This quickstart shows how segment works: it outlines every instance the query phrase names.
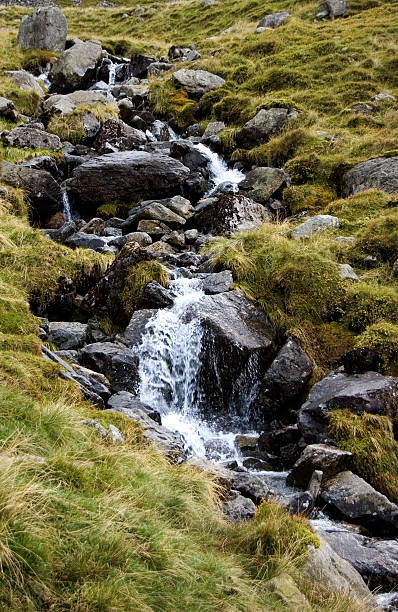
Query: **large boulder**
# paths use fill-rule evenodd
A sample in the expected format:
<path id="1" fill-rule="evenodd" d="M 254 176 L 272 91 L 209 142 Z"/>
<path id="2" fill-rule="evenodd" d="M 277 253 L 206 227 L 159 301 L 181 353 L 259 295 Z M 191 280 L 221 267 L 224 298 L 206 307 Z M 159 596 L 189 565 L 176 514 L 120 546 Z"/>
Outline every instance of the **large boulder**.
<path id="1" fill-rule="evenodd" d="M 278 168 L 262 167 L 257 167 L 249 172 L 244 180 L 239 185 L 239 190 L 250 198 L 259 203 L 266 204 L 272 196 L 278 197 L 284 188 L 290 185 L 290 176 L 283 170 Z"/>
<path id="2" fill-rule="evenodd" d="M 54 214 L 63 210 L 62 190 L 52 176 L 47 172 L 18 165 L 3 161 L 1 165 L 0 176 L 1 181 L 14 187 L 21 188 L 27 192 L 30 204 L 30 218 L 33 223 L 43 226 Z"/>
<path id="3" fill-rule="evenodd" d="M 63 146 L 58 136 L 30 126 L 20 126 L 8 131 L 3 131 L 1 134 L 2 141 L 5 145 L 14 147 L 36 149 L 44 149 L 53 152 L 57 151 Z"/>
<path id="4" fill-rule="evenodd" d="M 43 106 L 45 112 L 49 114 L 53 114 L 57 113 L 62 114 L 68 114 L 80 106 L 88 108 L 94 106 L 106 104 L 110 102 L 102 92 L 78 90 L 68 94 L 57 94 L 51 95 L 44 101 Z"/>
<path id="5" fill-rule="evenodd" d="M 97 372 L 104 374 L 110 382 L 111 386 L 113 392 L 124 391 L 134 392 L 137 388 L 138 378 L 137 365 L 138 367 L 138 360 L 132 351 L 128 348 L 118 343 L 106 342 L 99 342 L 87 345 L 81 350 L 79 359 L 81 364 Z"/>
<path id="6" fill-rule="evenodd" d="M 259 226 L 265 221 L 272 221 L 272 215 L 268 209 L 261 204 L 241 194 L 226 193 L 219 197 L 215 201 L 211 198 L 209 202 L 204 201 L 204 205 L 199 204 L 195 217 L 195 225 L 201 232 L 216 235 L 224 234 L 229 235 L 241 231 L 254 229 Z"/>
<path id="7" fill-rule="evenodd" d="M 379 540 L 348 531 L 338 529 L 318 532 L 329 544 L 335 553 L 350 563 L 359 573 L 372 590 L 381 587 L 389 590 L 398 584 L 398 542 L 395 540 Z"/>
<path id="8" fill-rule="evenodd" d="M 236 142 L 239 148 L 248 149 L 258 146 L 267 142 L 274 136 L 278 135 L 286 125 L 289 120 L 297 117 L 299 112 L 295 109 L 279 108 L 273 108 L 269 109 L 261 109 L 252 119 L 248 121 L 236 135 Z"/>
<path id="9" fill-rule="evenodd" d="M 362 525 L 375 535 L 387 535 L 395 537 L 398 535 L 398 506 L 388 500 L 386 496 L 377 491 L 363 479 L 349 471 L 344 471 L 324 483 L 321 498 L 326 511 L 332 515 L 350 522 Z"/>
<path id="10" fill-rule="evenodd" d="M 327 19 L 325 18 L 333 19 L 337 17 L 342 17 L 346 14 L 347 10 L 347 4 L 346 0 L 324 0 L 318 7 L 316 17 L 319 19 Z"/>
<path id="11" fill-rule="evenodd" d="M 197 70 L 181 69 L 173 73 L 173 81 L 176 86 L 185 90 L 189 94 L 195 97 L 200 97 L 208 92 L 223 86 L 225 84 L 225 80 L 217 75 L 203 70 Z"/>
<path id="12" fill-rule="evenodd" d="M 165 155 L 140 151 L 128 151 L 117 153 L 111 153 L 90 159 L 76 168 L 71 179 L 67 181 L 68 192 L 81 203 L 90 205 L 118 201 L 130 201 L 140 195 L 151 197 L 162 197 L 175 194 L 189 174 L 189 169 L 178 161 Z"/>
<path id="13" fill-rule="evenodd" d="M 125 151 L 135 149 L 147 143 L 147 138 L 144 132 L 128 125 L 121 120 L 111 119 L 103 124 L 97 133 L 94 144 L 95 148 L 101 153 L 106 151 L 109 145 L 121 151 Z"/>
<path id="14" fill-rule="evenodd" d="M 384 376 L 376 372 L 370 372 L 350 375 L 342 372 L 333 372 L 314 386 L 311 390 L 307 400 L 300 409 L 299 416 L 299 426 L 307 443 L 328 442 L 328 412 L 339 409 L 346 409 L 357 414 L 365 412 L 378 415 L 383 415 L 395 418 L 398 402 L 398 379 L 390 376 Z"/>
<path id="15" fill-rule="evenodd" d="M 88 325 L 80 322 L 50 322 L 49 324 L 48 341 L 55 344 L 59 349 L 64 350 L 78 349 L 83 345 L 87 337 Z"/>
<path id="16" fill-rule="evenodd" d="M 17 70 L 13 71 L 6 71 L 5 74 L 14 84 L 22 90 L 27 91 L 31 90 L 35 91 L 38 96 L 42 98 L 44 97 L 44 91 L 32 74 L 24 70 Z"/>
<path id="17" fill-rule="evenodd" d="M 280 27 L 286 20 L 290 15 L 287 11 L 283 11 L 270 14 L 267 15 L 261 19 L 256 28 L 255 33 L 260 33 L 266 29 L 274 29 Z"/>
<path id="18" fill-rule="evenodd" d="M 340 449 L 336 447 L 323 444 L 313 444 L 306 447 L 301 455 L 294 465 L 286 481 L 288 485 L 306 488 L 314 471 L 319 470 L 323 472 L 324 478 L 328 479 L 336 475 L 340 472 L 349 469 L 352 457 L 352 453 Z"/>
<path id="19" fill-rule="evenodd" d="M 223 504 L 223 514 L 227 520 L 234 523 L 252 518 L 254 514 L 256 507 L 253 501 L 249 498 L 245 497 L 235 490 L 231 490 L 229 496 Z"/>
<path id="20" fill-rule="evenodd" d="M 135 77 L 141 79 L 147 78 L 148 74 L 148 68 L 152 63 L 156 62 L 156 58 L 148 56 L 143 55 L 138 53 L 132 53 L 130 61 L 130 73 L 131 77 Z"/>
<path id="21" fill-rule="evenodd" d="M 95 82 L 97 66 L 102 56 L 102 49 L 101 44 L 97 41 L 90 41 L 84 42 L 78 39 L 74 39 L 74 43 L 71 47 L 64 51 L 53 65 L 49 74 L 49 79 L 51 82 L 51 89 L 61 93 L 68 93 L 75 90 L 87 88 Z"/>
<path id="22" fill-rule="evenodd" d="M 274 330 L 268 319 L 254 307 L 252 303 L 239 291 L 228 291 L 230 292 L 204 296 L 198 306 L 198 314 L 203 330 L 200 377 L 199 384 L 202 391 L 202 409 L 205 416 L 219 424 L 228 424 L 230 429 L 242 429 L 242 423 L 248 423 L 256 417 L 251 414 L 251 403 L 256 393 L 258 381 L 271 361 L 274 351 Z"/>
<path id="23" fill-rule="evenodd" d="M 17 41 L 19 46 L 23 49 L 42 49 L 59 53 L 64 51 L 68 27 L 67 20 L 58 7 L 51 6 L 38 8 L 28 15 L 23 16 L 19 28 Z"/>
<path id="24" fill-rule="evenodd" d="M 388 193 L 398 193 L 398 156 L 395 157 L 370 159 L 355 166 L 344 175 L 343 180 L 343 193 L 344 197 L 355 194 L 367 189 L 374 188 L 382 190 Z"/>

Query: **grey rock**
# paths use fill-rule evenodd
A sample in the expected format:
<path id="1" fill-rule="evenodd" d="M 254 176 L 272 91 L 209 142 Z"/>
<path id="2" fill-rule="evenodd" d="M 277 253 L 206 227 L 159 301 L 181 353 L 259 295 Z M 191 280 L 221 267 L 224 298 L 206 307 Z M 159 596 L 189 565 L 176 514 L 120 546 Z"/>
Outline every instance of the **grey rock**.
<path id="1" fill-rule="evenodd" d="M 128 234 L 125 236 L 126 240 L 126 242 L 135 242 L 140 245 L 138 246 L 145 247 L 146 247 L 152 244 L 152 238 L 146 232 L 142 232 L 136 231 L 137 232 L 132 232 Z"/>
<path id="2" fill-rule="evenodd" d="M 300 457 L 296 462 L 287 478 L 286 482 L 290 486 L 295 486 L 303 488 L 307 487 L 313 474 L 314 470 L 321 470 L 326 480 L 345 470 L 350 468 L 352 457 L 352 453 L 324 444 L 314 444 L 306 447 Z"/>
<path id="3" fill-rule="evenodd" d="M 204 276 L 202 284 L 203 291 L 207 294 L 212 295 L 225 292 L 230 290 L 233 283 L 233 278 L 231 270 L 225 270 L 221 272 L 208 274 Z"/>
<path id="4" fill-rule="evenodd" d="M 270 495 L 270 490 L 265 480 L 258 476 L 247 472 L 233 472 L 233 481 L 232 485 L 233 489 L 237 491 L 245 497 L 250 499 L 257 505 L 259 505 L 263 499 L 268 499 Z"/>
<path id="5" fill-rule="evenodd" d="M 82 421 L 82 425 L 96 429 L 101 437 L 106 440 L 111 442 L 119 444 L 124 442 L 124 437 L 118 428 L 111 424 L 99 419 L 91 419 Z"/>
<path id="6" fill-rule="evenodd" d="M 95 140 L 94 145 L 99 152 L 102 153 L 106 152 L 106 147 L 110 145 L 121 151 L 126 151 L 139 148 L 139 147 L 147 143 L 147 137 L 143 132 L 128 125 L 121 120 L 113 119 L 109 119 L 99 129 Z"/>
<path id="7" fill-rule="evenodd" d="M 43 105 L 45 112 L 54 113 L 67 114 L 73 111 L 79 106 L 90 107 L 100 105 L 104 105 L 109 102 L 104 94 L 100 92 L 79 90 L 68 94 L 57 94 L 51 95 L 44 101 Z"/>
<path id="8" fill-rule="evenodd" d="M 339 272 L 342 279 L 357 282 L 360 280 L 359 278 L 353 269 L 349 264 L 340 264 L 340 267 Z"/>
<path id="9" fill-rule="evenodd" d="M 167 124 L 159 120 L 155 120 L 149 128 L 149 130 L 154 137 L 155 137 L 157 141 L 162 142 L 170 140 L 170 133 Z"/>
<path id="10" fill-rule="evenodd" d="M 10 131 L 3 131 L 1 134 L 1 138 L 3 143 L 8 146 L 23 148 L 44 149 L 54 152 L 59 150 L 63 146 L 58 136 L 39 129 L 35 129 L 31 127 L 20 126 L 14 128 Z"/>
<path id="11" fill-rule="evenodd" d="M 165 234 L 171 233 L 171 228 L 164 223 L 153 220 L 143 219 L 138 222 L 137 229 L 140 232 L 144 232 L 148 234 L 153 238 L 159 238 Z"/>
<path id="12" fill-rule="evenodd" d="M 162 240 L 161 240 L 151 244 L 151 245 L 147 247 L 147 251 L 151 253 L 156 257 L 156 255 L 164 255 L 169 254 L 171 255 L 176 253 L 176 249 L 173 246 Z"/>
<path id="13" fill-rule="evenodd" d="M 130 61 L 130 73 L 132 77 L 137 77 L 141 79 L 146 78 L 148 74 L 148 67 L 157 60 L 153 57 L 145 56 L 141 54 L 137 53 L 132 53 Z"/>
<path id="14" fill-rule="evenodd" d="M 129 216 L 123 224 L 122 228 L 124 233 L 129 233 L 136 228 L 141 220 L 157 221 L 159 225 L 166 225 L 170 228 L 179 228 L 186 224 L 186 219 L 173 211 L 161 202 L 153 200 L 148 201 L 144 201 L 129 212 Z"/>
<path id="15" fill-rule="evenodd" d="M 365 347 L 358 347 L 344 353 L 341 357 L 340 361 L 344 368 L 345 374 L 360 374 L 371 371 L 380 371 L 382 367 L 382 361 L 379 355 L 374 351 Z"/>
<path id="16" fill-rule="evenodd" d="M 280 27 L 286 20 L 290 15 L 287 11 L 283 11 L 267 15 L 261 19 L 256 28 L 255 33 L 259 33 L 266 29 L 274 29 Z"/>
<path id="17" fill-rule="evenodd" d="M 308 491 L 304 491 L 291 494 L 284 497 L 278 498 L 278 503 L 287 510 L 290 514 L 295 515 L 299 514 L 304 516 L 308 516 L 314 508 L 315 502 L 313 495 Z"/>
<path id="18" fill-rule="evenodd" d="M 169 244 L 178 249 L 184 247 L 185 245 L 185 236 L 183 232 L 181 231 L 174 230 L 169 234 L 162 237 L 161 240 L 168 243 Z"/>
<path id="19" fill-rule="evenodd" d="M 388 416 L 393 419 L 398 405 L 398 379 L 390 376 L 384 376 L 376 372 L 367 372 L 363 374 L 348 374 L 341 372 L 333 372 L 314 386 L 311 390 L 307 400 L 300 409 L 299 416 L 299 426 L 307 443 L 328 442 L 327 422 L 329 412 L 337 409 L 342 410 L 346 409 L 356 414 L 368 413 Z"/>
<path id="20" fill-rule="evenodd" d="M 242 496 L 239 492 L 232 490 L 229 496 L 223 505 L 223 514 L 227 520 L 234 523 L 247 520 L 253 517 L 256 507 L 252 500 Z"/>
<path id="21" fill-rule="evenodd" d="M 11 121 L 15 121 L 17 118 L 17 114 L 16 112 L 14 103 L 12 101 L 0 96 L 0 116 L 1 116 Z"/>
<path id="22" fill-rule="evenodd" d="M 213 121 L 215 122 L 211 122 L 207 125 L 203 134 L 203 138 L 206 138 L 211 136 L 218 135 L 224 128 L 225 130 L 225 123 L 221 121 Z"/>
<path id="23" fill-rule="evenodd" d="M 377 103 L 384 102 L 394 102 L 396 101 L 396 97 L 386 92 L 381 92 L 373 97 L 372 96 L 372 101 Z"/>
<path id="24" fill-rule="evenodd" d="M 265 143 L 269 141 L 271 137 L 278 135 L 286 125 L 289 120 L 297 117 L 299 113 L 296 109 L 278 108 L 273 108 L 269 109 L 261 109 L 251 120 L 250 119 L 236 135 L 236 143 L 241 148 L 248 149 Z"/>
<path id="25" fill-rule="evenodd" d="M 376 535 L 382 535 L 398 536 L 398 506 L 388 500 L 386 496 L 380 493 L 364 480 L 350 471 L 344 471 L 324 483 L 321 498 L 327 512 L 353 523 L 359 524 L 365 527 L 372 533 Z"/>
<path id="26" fill-rule="evenodd" d="M 187 459 L 187 464 L 196 469 L 207 473 L 211 475 L 218 483 L 228 493 L 232 486 L 234 481 L 234 473 L 230 470 L 220 465 L 201 457 L 193 456 Z"/>
<path id="27" fill-rule="evenodd" d="M 53 88 L 62 93 L 68 93 L 78 89 L 83 89 L 88 87 L 95 82 L 97 64 L 101 60 L 102 50 L 101 44 L 97 41 L 90 41 L 84 42 L 76 38 L 74 43 L 71 47 L 64 51 L 53 65 L 50 71 L 49 76 Z"/>
<path id="28" fill-rule="evenodd" d="M 151 419 L 160 425 L 161 423 L 161 417 L 159 412 L 148 405 L 140 401 L 136 396 L 129 392 L 125 391 L 121 391 L 109 397 L 107 404 L 109 408 L 117 412 L 121 412 L 128 410 L 130 415 L 136 410 L 139 416 L 143 412 Z"/>
<path id="29" fill-rule="evenodd" d="M 241 231 L 254 229 L 260 225 L 265 221 L 271 221 L 273 215 L 263 205 L 243 195 L 227 193 L 217 198 L 216 202 L 197 210 L 195 217 L 195 224 L 200 231 L 207 234 L 220 235 L 229 235 Z"/>
<path id="30" fill-rule="evenodd" d="M 146 308 L 161 308 L 170 306 L 174 303 L 170 292 L 156 281 L 152 281 L 145 286 L 142 297 L 142 301 Z"/>
<path id="31" fill-rule="evenodd" d="M 80 122 L 85 132 L 87 138 L 92 139 L 96 136 L 100 129 L 101 125 L 97 118 L 91 112 L 87 112 L 81 117 Z"/>
<path id="32" fill-rule="evenodd" d="M 36 9 L 31 13 L 22 18 L 19 28 L 17 41 L 19 46 L 23 49 L 43 49 L 59 53 L 64 51 L 68 27 L 66 18 L 58 7 L 42 7 Z"/>
<path id="33" fill-rule="evenodd" d="M 173 80 L 175 85 L 185 90 L 189 94 L 199 97 L 208 92 L 223 86 L 226 83 L 224 79 L 207 71 L 201 70 L 195 70 L 181 69 L 173 73 Z"/>
<path id="34" fill-rule="evenodd" d="M 343 196 L 346 197 L 357 193 L 367 189 L 374 188 L 382 190 L 388 193 L 398 193 L 398 155 L 397 157 L 372 159 L 361 163 L 355 166 L 344 175 L 343 180 Z"/>
<path id="35" fill-rule="evenodd" d="M 155 309 L 141 309 L 134 312 L 127 327 L 126 328 L 124 336 L 124 341 L 128 346 L 133 348 L 139 345 L 141 341 L 145 328 L 148 322 L 152 317 L 156 311 Z"/>
<path id="36" fill-rule="evenodd" d="M 335 228 L 339 226 L 339 218 L 329 215 L 318 215 L 308 219 L 294 229 L 291 234 L 293 239 L 298 240 L 308 238 L 314 234 L 325 230 L 331 228 Z"/>
<path id="37" fill-rule="evenodd" d="M 105 227 L 105 221 L 102 219 L 98 217 L 94 217 L 87 223 L 80 228 L 80 231 L 84 233 L 90 234 L 94 234 L 98 236 L 99 236 L 104 233 Z"/>
<path id="38" fill-rule="evenodd" d="M 239 185 L 239 190 L 242 192 L 248 197 L 259 203 L 266 204 L 271 197 L 271 196 L 275 196 L 291 183 L 290 176 L 283 170 L 278 168 L 258 167 L 249 172 L 244 180 Z"/>
<path id="39" fill-rule="evenodd" d="M 143 98 L 147 97 L 149 93 L 149 85 L 147 81 L 139 81 L 141 80 L 134 77 L 121 84 L 115 86 L 112 91 L 113 96 L 119 99 L 124 97 L 131 98 L 135 98 L 135 96 L 139 96 Z M 131 100 L 124 100 L 122 99 L 118 105 L 122 116 L 123 108 L 126 116 L 131 114 L 127 112 L 129 108 L 132 110 L 134 105 L 132 104 Z"/>
<path id="40" fill-rule="evenodd" d="M 32 75 L 28 72 L 24 70 L 17 70 L 15 71 L 6 71 L 5 74 L 16 86 L 23 90 L 34 90 L 42 99 L 44 96 L 44 92 L 42 88 Z"/>
<path id="41" fill-rule="evenodd" d="M 51 231 L 50 238 L 56 242 L 63 243 L 70 237 L 76 233 L 76 224 L 72 221 L 64 223 L 58 230 Z"/>
<path id="42" fill-rule="evenodd" d="M 80 357 L 81 364 L 105 375 L 110 382 L 113 392 L 123 391 L 128 391 L 132 392 L 136 391 L 138 379 L 138 371 L 137 373 L 138 360 L 132 351 L 125 346 L 109 342 L 100 342 L 84 346 L 81 350 Z"/>
<path id="43" fill-rule="evenodd" d="M 342 17 L 346 14 L 347 10 L 347 4 L 346 0 L 326 0 L 319 5 L 317 11 L 316 17 L 319 19 L 323 19 L 328 18 L 333 19 L 337 17 Z"/>
<path id="44" fill-rule="evenodd" d="M 167 206 L 168 208 L 181 217 L 188 220 L 194 215 L 195 210 L 193 206 L 191 205 L 190 201 L 183 197 L 178 195 L 176 195 L 168 201 Z"/>
<path id="45" fill-rule="evenodd" d="M 149 77 L 152 76 L 156 77 L 160 76 L 165 72 L 169 71 L 173 67 L 172 64 L 165 62 L 154 62 L 149 65 L 148 70 L 147 72 Z"/>
<path id="46" fill-rule="evenodd" d="M 197 229 L 192 229 L 190 230 L 186 230 L 184 233 L 185 235 L 185 239 L 186 243 L 191 244 L 195 242 L 198 238 L 199 237 L 199 233 Z M 398 277 L 398 272 L 397 275 Z"/>
<path id="47" fill-rule="evenodd" d="M 78 364 L 78 351 L 74 350 L 57 350 L 59 351 L 55 351 L 55 354 L 63 360 L 65 360 L 73 364 Z"/>
<path id="48" fill-rule="evenodd" d="M 69 246 L 73 248 L 85 248 L 97 251 L 107 246 L 107 242 L 106 238 L 98 236 L 94 234 L 90 234 L 82 232 L 77 232 L 69 236 L 64 242 Z"/>
<path id="49" fill-rule="evenodd" d="M 64 350 L 78 349 L 78 348 L 82 347 L 86 339 L 87 333 L 87 324 L 76 322 L 50 322 L 49 325 L 48 341 L 57 345 L 59 349 Z"/>

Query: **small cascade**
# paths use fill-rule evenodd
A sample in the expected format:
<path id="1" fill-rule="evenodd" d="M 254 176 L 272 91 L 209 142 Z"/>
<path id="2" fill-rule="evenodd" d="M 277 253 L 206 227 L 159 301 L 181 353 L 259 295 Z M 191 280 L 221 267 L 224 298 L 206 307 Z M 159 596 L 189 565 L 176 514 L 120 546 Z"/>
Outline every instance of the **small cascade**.
<path id="1" fill-rule="evenodd" d="M 69 199 L 67 193 L 66 189 L 62 190 L 63 211 L 65 222 L 69 222 L 72 221 L 72 217 Z"/>
<path id="2" fill-rule="evenodd" d="M 168 128 L 170 137 L 170 141 L 175 141 L 180 140 L 180 136 L 168 125 Z"/>
<path id="3" fill-rule="evenodd" d="M 107 91 L 107 98 L 113 99 L 112 91 L 115 84 L 116 72 L 116 66 L 118 65 L 112 62 L 109 66 L 108 86 Z"/>
<path id="4" fill-rule="evenodd" d="M 49 71 L 47 71 L 34 78 L 36 79 L 36 80 L 44 85 L 46 91 L 48 90 L 51 84 L 51 83 L 48 77 L 49 73 Z"/>
<path id="5" fill-rule="evenodd" d="M 237 193 L 239 183 L 244 180 L 245 176 L 240 170 L 234 169 L 229 169 L 225 161 L 216 153 L 202 143 L 199 143 L 194 146 L 198 150 L 209 159 L 209 166 L 211 179 L 213 186 L 211 190 L 207 195 L 211 195 L 220 184 L 229 182 L 236 187 L 235 189 Z"/>
<path id="6" fill-rule="evenodd" d="M 157 140 L 156 138 L 148 128 L 145 132 L 145 134 L 150 142 L 157 142 Z"/>

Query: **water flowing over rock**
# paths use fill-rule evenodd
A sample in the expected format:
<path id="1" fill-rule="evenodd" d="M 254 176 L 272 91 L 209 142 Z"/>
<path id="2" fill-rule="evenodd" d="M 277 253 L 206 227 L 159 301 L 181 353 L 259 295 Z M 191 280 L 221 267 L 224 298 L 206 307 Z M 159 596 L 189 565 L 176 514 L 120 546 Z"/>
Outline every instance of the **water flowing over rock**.
<path id="1" fill-rule="evenodd" d="M 61 54 L 50 70 L 49 77 L 53 88 L 62 93 L 68 93 L 74 90 L 87 88 L 95 82 L 97 64 L 101 58 L 102 50 L 101 44 L 97 41 L 90 41 L 84 42 L 78 39 L 74 39 L 74 44 Z"/>
<path id="2" fill-rule="evenodd" d="M 181 69 L 173 73 L 173 80 L 175 85 L 185 90 L 189 94 L 193 95 L 195 97 L 200 97 L 208 92 L 223 86 L 225 84 L 225 80 L 217 75 L 204 70 L 195 70 Z"/>
<path id="3" fill-rule="evenodd" d="M 58 7 L 46 7 L 37 9 L 22 18 L 19 28 L 17 41 L 19 46 L 23 49 L 42 49 L 59 53 L 64 51 L 68 27 L 66 18 Z"/>
<path id="4" fill-rule="evenodd" d="M 398 157 L 392 157 L 390 158 L 380 158 L 368 160 L 357 165 L 346 173 L 343 178 L 343 196 L 346 197 L 357 193 L 367 189 L 373 188 L 382 190 L 388 193 L 398 193 Z"/>

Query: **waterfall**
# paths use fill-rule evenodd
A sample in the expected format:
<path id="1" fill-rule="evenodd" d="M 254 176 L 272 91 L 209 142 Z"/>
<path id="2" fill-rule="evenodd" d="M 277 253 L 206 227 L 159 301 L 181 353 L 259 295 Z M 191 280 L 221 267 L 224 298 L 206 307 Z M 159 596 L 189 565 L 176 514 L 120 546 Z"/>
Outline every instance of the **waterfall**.
<path id="1" fill-rule="evenodd" d="M 66 189 L 62 189 L 62 193 L 63 211 L 65 222 L 69 222 L 73 220 L 72 219 L 70 204 L 67 193 Z"/>
<path id="2" fill-rule="evenodd" d="M 34 78 L 43 84 L 45 88 L 45 90 L 48 90 L 51 84 L 51 83 L 48 77 L 49 73 L 49 71 L 47 71 Z"/>
<path id="3" fill-rule="evenodd" d="M 113 99 L 112 90 L 115 84 L 116 66 L 118 65 L 112 62 L 109 66 L 108 86 L 107 91 L 107 97 Z"/>
<path id="4" fill-rule="evenodd" d="M 213 185 L 213 189 L 206 195 L 210 195 L 220 184 L 228 182 L 235 186 L 235 189 L 237 193 L 239 183 L 244 180 L 245 176 L 240 170 L 233 169 L 229 169 L 226 163 L 218 154 L 214 152 L 208 147 L 202 143 L 199 143 L 194 146 L 198 150 L 209 159 L 209 165 L 210 175 Z"/>
<path id="5" fill-rule="evenodd" d="M 199 416 L 200 401 L 199 374 L 201 364 L 200 357 L 203 333 L 197 311 L 197 306 L 204 295 L 199 279 L 180 278 L 169 283 L 174 297 L 174 302 L 171 308 L 159 310 L 147 323 L 140 345 L 136 347 L 135 351 L 139 358 L 140 400 L 158 409 L 162 416 L 162 424 L 170 430 L 179 432 L 185 440 L 189 452 L 218 460 L 229 458 L 236 458 L 237 454 L 234 444 L 235 434 L 218 431 Z"/>

